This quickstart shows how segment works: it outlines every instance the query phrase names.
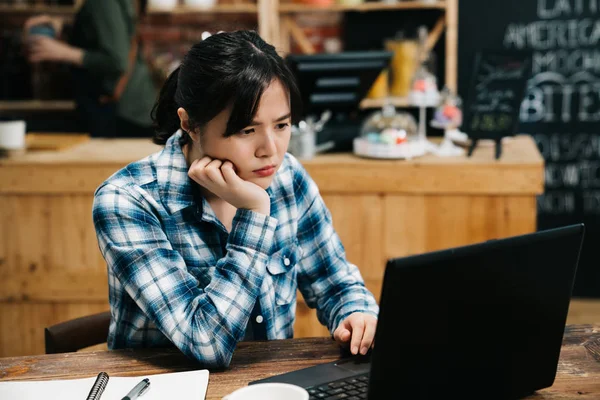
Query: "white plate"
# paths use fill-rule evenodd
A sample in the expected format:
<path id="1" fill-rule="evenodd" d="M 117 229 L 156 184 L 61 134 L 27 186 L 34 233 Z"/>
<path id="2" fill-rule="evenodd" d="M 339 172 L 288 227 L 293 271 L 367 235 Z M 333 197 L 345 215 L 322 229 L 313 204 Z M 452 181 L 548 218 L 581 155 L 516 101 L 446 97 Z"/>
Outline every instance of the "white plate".
<path id="1" fill-rule="evenodd" d="M 359 137 L 354 139 L 353 144 L 354 154 L 363 157 L 381 159 L 410 159 L 424 155 L 426 152 L 425 146 L 409 142 L 397 145 L 391 145 L 380 143 L 370 143 L 367 139 Z"/>

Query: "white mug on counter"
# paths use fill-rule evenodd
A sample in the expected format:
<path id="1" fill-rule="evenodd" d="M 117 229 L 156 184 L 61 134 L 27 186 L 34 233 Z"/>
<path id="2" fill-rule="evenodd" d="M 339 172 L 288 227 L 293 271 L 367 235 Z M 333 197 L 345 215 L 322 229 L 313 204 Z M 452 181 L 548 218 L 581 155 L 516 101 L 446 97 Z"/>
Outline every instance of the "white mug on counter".
<path id="1" fill-rule="evenodd" d="M 238 389 L 231 393 L 225 396 L 222 400 L 309 400 L 309 394 L 306 389 L 296 385 L 284 383 L 266 382 L 246 386 Z"/>
<path id="2" fill-rule="evenodd" d="M 19 153 L 25 150 L 26 144 L 25 140 L 26 130 L 26 123 L 22 120 L 16 120 L 6 121 L 0 120 L 0 153 Z"/>

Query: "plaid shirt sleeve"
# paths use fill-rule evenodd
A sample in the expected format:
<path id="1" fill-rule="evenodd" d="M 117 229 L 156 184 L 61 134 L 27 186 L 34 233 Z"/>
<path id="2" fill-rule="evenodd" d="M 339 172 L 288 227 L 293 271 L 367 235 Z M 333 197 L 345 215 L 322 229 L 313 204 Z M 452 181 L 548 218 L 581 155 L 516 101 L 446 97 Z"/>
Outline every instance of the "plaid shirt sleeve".
<path id="1" fill-rule="evenodd" d="M 125 188 L 107 184 L 97 190 L 93 207 L 93 218 L 100 248 L 109 268 L 109 274 L 113 274 L 138 306 L 183 353 L 209 367 L 229 366 L 237 342 L 243 337 L 249 315 L 247 310 L 251 310 L 261 286 L 277 222 L 275 218 L 240 209 L 234 218 L 225 256 L 217 262 L 211 281 L 205 288 L 200 288 L 197 279 L 186 270 L 186 265 L 180 254 L 173 249 L 162 227 L 161 222 L 151 210 L 151 205 Z"/>
<path id="2" fill-rule="evenodd" d="M 299 245 L 305 250 L 298 279 L 298 286 L 309 307 L 317 309 L 317 316 L 320 322 L 328 327 L 331 334 L 345 318 L 354 312 L 368 313 L 377 317 L 379 309 L 375 299 L 371 292 L 366 288 L 358 267 L 347 261 L 344 248 L 339 237 L 333 227 L 331 215 L 323 200 L 315 183 L 299 163 L 296 166 L 296 199 L 298 204 L 300 216 L 298 224 L 298 233 Z"/>

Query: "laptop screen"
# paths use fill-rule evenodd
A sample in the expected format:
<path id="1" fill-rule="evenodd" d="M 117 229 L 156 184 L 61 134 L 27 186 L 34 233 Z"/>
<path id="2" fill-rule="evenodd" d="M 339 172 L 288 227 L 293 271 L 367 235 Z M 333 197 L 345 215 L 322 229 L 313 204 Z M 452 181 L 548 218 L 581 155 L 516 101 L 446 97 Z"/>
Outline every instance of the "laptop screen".
<path id="1" fill-rule="evenodd" d="M 398 393 L 399 398 L 444 398 L 453 392 L 460 398 L 479 397 L 485 389 L 485 398 L 490 398 L 490 388 L 500 398 L 517 397 L 553 385 L 584 231 L 583 224 L 566 227 L 415 256 L 392 259 L 387 263 L 380 303 L 380 312 L 374 350 L 372 355 L 368 399 L 386 398 L 385 393 Z"/>

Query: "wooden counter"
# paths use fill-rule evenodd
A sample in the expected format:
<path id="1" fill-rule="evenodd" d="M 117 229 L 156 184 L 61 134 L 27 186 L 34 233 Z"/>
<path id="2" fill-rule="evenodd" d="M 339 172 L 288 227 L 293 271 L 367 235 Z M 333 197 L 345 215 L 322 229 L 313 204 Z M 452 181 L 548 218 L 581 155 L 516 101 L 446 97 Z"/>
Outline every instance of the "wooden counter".
<path id="1" fill-rule="evenodd" d="M 482 142 L 471 158 L 462 157 L 442 158 L 427 156 L 408 161 L 366 160 L 349 154 L 322 155 L 303 163 L 317 183 L 333 217 L 334 225 L 344 244 L 349 260 L 359 266 L 370 289 L 379 296 L 385 261 L 390 258 L 536 231 L 536 196 L 542 193 L 544 162 L 532 138 L 528 136 L 520 136 L 505 142 L 502 159 L 493 159 L 493 147 Z M 38 151 L 0 160 L 0 357 L 43 353 L 43 327 L 63 320 L 108 309 L 107 296 L 106 267 L 97 245 L 91 214 L 93 192 L 100 183 L 120 168 L 161 148 L 147 141 L 135 139 L 93 139 L 61 151 Z M 299 303 L 296 330 L 297 337 L 328 335 L 327 331 L 317 323 L 314 312 Z"/>

